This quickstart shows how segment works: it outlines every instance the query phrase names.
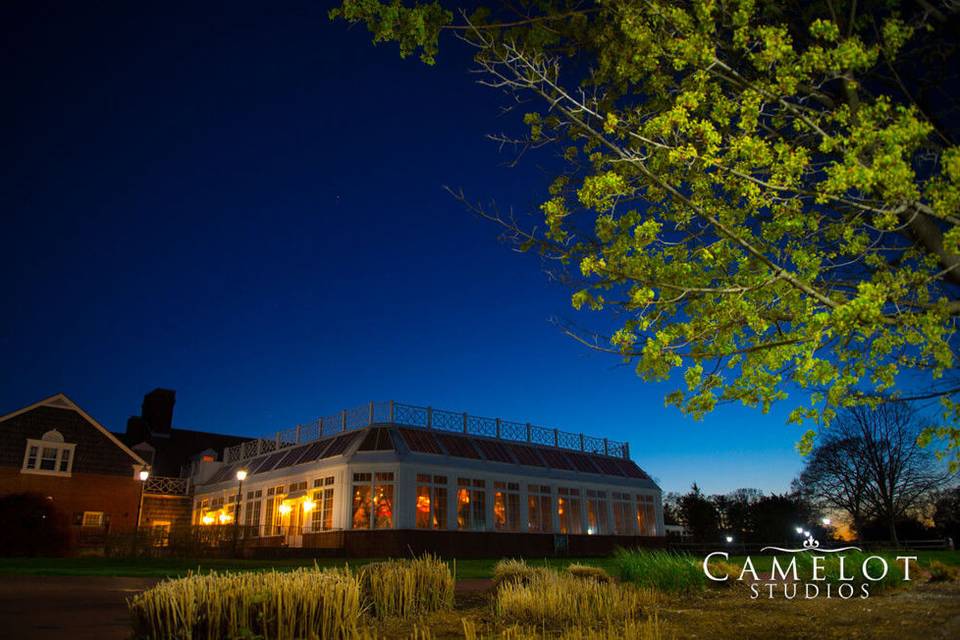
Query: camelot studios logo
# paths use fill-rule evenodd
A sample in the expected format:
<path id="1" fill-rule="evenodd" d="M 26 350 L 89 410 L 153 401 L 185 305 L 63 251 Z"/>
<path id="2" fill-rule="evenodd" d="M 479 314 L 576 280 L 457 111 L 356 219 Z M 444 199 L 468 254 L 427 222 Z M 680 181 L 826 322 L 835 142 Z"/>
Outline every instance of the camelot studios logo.
<path id="1" fill-rule="evenodd" d="M 729 553 L 724 551 L 711 552 L 703 560 L 703 570 L 707 578 L 716 582 L 735 580 L 748 586 L 751 599 L 766 598 L 804 599 L 831 598 L 850 599 L 855 598 L 866 599 L 877 585 L 911 580 L 910 573 L 918 556 L 898 555 L 892 559 L 888 556 L 866 554 L 858 547 L 821 548 L 818 541 L 809 535 L 803 543 L 803 548 L 793 549 L 769 546 L 761 548 L 761 553 L 768 554 L 755 559 L 748 555 L 741 565 L 731 563 Z"/>

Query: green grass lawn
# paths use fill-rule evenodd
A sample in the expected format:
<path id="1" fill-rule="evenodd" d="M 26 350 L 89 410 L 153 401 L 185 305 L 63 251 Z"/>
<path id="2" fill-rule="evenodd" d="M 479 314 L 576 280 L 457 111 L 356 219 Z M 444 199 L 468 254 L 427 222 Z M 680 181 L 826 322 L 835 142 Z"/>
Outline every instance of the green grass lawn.
<path id="1" fill-rule="evenodd" d="M 290 570 L 315 564 L 321 567 L 341 566 L 345 564 L 355 567 L 381 560 L 377 558 L 355 559 L 332 558 L 304 559 L 264 559 L 260 560 L 155 558 L 130 559 L 126 558 L 81 557 L 77 558 L 0 558 L 0 575 L 35 576 L 97 576 L 172 577 L 184 575 L 188 572 Z M 493 568 L 499 558 L 484 559 L 465 559 L 455 561 L 457 578 L 488 578 L 493 576 Z M 527 559 L 528 563 L 535 566 L 565 567 L 572 562 L 581 562 L 605 568 L 608 572 L 615 573 L 616 569 L 613 558 Z"/>
<path id="2" fill-rule="evenodd" d="M 184 575 L 188 572 L 227 571 L 258 571 L 274 569 L 282 571 L 315 564 L 321 567 L 341 566 L 345 564 L 355 567 L 379 560 L 375 558 L 363 559 L 323 558 L 315 559 L 263 559 L 259 560 L 155 558 L 132 559 L 118 558 L 82 557 L 78 558 L 0 558 L 0 575 L 35 576 L 97 576 L 174 577 Z M 601 567 L 612 575 L 619 575 L 616 559 L 610 557 L 598 558 L 552 558 L 546 559 L 526 558 L 527 563 L 533 566 L 545 566 L 561 568 L 575 562 Z M 498 558 L 483 559 L 464 559 L 455 561 L 457 578 L 490 578 Z M 903 552 L 909 555 L 918 555 L 920 565 L 924 566 L 935 560 L 952 565 L 960 565 L 960 551 L 924 551 L 920 552 Z M 771 562 L 770 556 L 752 555 L 754 566 L 759 571 L 770 570 Z M 743 563 L 743 557 L 732 556 L 730 562 Z"/>

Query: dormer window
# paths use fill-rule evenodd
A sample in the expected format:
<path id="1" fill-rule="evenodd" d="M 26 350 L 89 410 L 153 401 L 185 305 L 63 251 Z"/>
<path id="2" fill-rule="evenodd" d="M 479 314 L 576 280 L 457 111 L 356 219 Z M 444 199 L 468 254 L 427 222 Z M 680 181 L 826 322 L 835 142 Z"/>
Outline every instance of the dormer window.
<path id="1" fill-rule="evenodd" d="M 21 473 L 71 476 L 74 457 L 75 444 L 65 443 L 62 435 L 56 430 L 52 430 L 45 433 L 40 440 L 28 438 Z"/>

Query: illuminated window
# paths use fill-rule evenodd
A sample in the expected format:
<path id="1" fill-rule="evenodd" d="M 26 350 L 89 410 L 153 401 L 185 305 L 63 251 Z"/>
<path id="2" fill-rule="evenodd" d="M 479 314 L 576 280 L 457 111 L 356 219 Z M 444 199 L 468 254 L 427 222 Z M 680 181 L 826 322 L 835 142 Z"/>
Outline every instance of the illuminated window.
<path id="1" fill-rule="evenodd" d="M 254 537 L 258 536 L 260 526 L 262 490 L 249 491 L 247 495 L 247 500 L 244 517 L 244 524 L 246 528 L 246 535 Z"/>
<path id="2" fill-rule="evenodd" d="M 368 473 L 355 473 L 353 477 L 353 510 L 352 527 L 356 529 L 370 528 L 385 529 L 393 527 L 394 474 L 390 472 L 378 472 L 374 474 Z"/>
<path id="3" fill-rule="evenodd" d="M 614 533 L 618 535 L 636 535 L 636 521 L 632 514 L 633 508 L 631 495 L 627 493 L 612 492 L 612 503 L 614 523 Z"/>
<path id="4" fill-rule="evenodd" d="M 438 475 L 417 474 L 416 527 L 423 529 L 447 529 L 447 477 Z"/>
<path id="5" fill-rule="evenodd" d="M 332 530 L 333 503 L 334 497 L 334 477 L 330 476 L 322 479 L 319 478 L 314 481 L 314 488 L 317 489 L 313 494 L 313 500 L 315 504 L 312 514 L 311 526 L 313 531 Z"/>
<path id="6" fill-rule="evenodd" d="M 27 440 L 21 472 L 26 473 L 49 475 L 71 475 L 75 448 L 75 444 L 65 443 L 62 435 L 56 430 L 52 430 L 43 434 L 41 440 L 31 439 Z"/>
<path id="7" fill-rule="evenodd" d="M 581 502 L 580 493 L 579 489 L 569 488 L 558 488 L 557 512 L 559 521 L 560 534 L 583 534 Z"/>
<path id="8" fill-rule="evenodd" d="M 638 495 L 636 506 L 636 518 L 640 535 L 651 536 L 656 535 L 656 523 L 653 497 L 649 495 Z"/>
<path id="9" fill-rule="evenodd" d="M 609 534 L 606 493 L 603 491 L 587 490 L 587 508 L 588 534 Z"/>
<path id="10" fill-rule="evenodd" d="M 520 519 L 520 506 L 519 483 L 494 482 L 494 503 L 493 507 L 494 525 L 497 530 L 518 531 Z"/>
<path id="11" fill-rule="evenodd" d="M 87 528 L 98 528 L 103 527 L 105 518 L 103 512 L 84 511 L 82 519 L 82 527 Z"/>
<path id="12" fill-rule="evenodd" d="M 535 485 L 528 485 L 528 530 L 532 532 L 539 532 L 548 533 L 552 531 L 552 522 L 551 489 L 549 486 Z"/>
<path id="13" fill-rule="evenodd" d="M 168 521 L 154 521 L 151 526 L 150 531 L 150 538 L 154 547 L 169 547 L 171 523 Z"/>
<path id="14" fill-rule="evenodd" d="M 458 528 L 462 530 L 486 530 L 486 519 L 485 480 L 458 478 L 457 501 L 457 518 Z"/>

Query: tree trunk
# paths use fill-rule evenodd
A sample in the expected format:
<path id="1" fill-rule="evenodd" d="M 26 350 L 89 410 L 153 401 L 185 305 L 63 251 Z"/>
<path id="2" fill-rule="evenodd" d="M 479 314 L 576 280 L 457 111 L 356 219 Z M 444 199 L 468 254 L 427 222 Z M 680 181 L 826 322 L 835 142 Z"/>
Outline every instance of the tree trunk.
<path id="1" fill-rule="evenodd" d="M 889 526 L 890 540 L 893 545 L 898 547 L 899 545 L 895 524 L 896 524 L 896 518 L 891 509 L 891 513 L 889 516 Z"/>

